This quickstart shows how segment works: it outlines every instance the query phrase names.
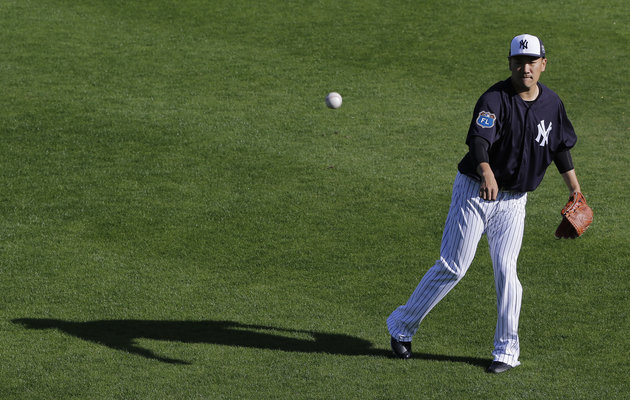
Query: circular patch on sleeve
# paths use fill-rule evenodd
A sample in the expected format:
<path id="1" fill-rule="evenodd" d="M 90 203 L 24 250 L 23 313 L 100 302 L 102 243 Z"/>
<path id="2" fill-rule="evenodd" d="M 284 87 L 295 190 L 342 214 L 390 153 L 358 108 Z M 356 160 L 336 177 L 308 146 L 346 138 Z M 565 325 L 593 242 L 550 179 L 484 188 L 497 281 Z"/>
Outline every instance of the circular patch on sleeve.
<path id="1" fill-rule="evenodd" d="M 490 128 L 494 127 L 496 119 L 496 115 L 492 113 L 485 111 L 481 111 L 479 114 L 478 118 L 476 120 L 476 124 L 481 127 L 484 128 Z"/>

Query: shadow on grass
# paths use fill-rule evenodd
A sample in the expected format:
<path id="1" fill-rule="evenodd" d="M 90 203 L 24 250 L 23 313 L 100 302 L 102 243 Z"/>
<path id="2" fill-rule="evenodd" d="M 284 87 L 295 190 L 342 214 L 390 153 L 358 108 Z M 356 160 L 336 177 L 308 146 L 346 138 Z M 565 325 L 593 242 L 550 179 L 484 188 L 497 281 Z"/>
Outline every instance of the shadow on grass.
<path id="1" fill-rule="evenodd" d="M 373 348 L 372 343 L 366 340 L 348 335 L 325 333 L 313 331 L 286 329 L 267 326 L 243 324 L 229 321 L 162 321 L 140 320 L 104 320 L 81 322 L 67 321 L 55 319 L 25 319 L 12 319 L 13 323 L 21 325 L 28 329 L 55 329 L 81 339 L 162 362 L 174 364 L 191 364 L 185 361 L 161 356 L 150 350 L 137 345 L 137 339 L 144 339 L 186 343 L 202 343 L 293 352 L 334 354 L 339 355 L 392 357 L 391 351 Z M 438 361 L 460 362 L 485 367 L 489 364 L 488 360 L 469 357 L 456 357 L 414 353 L 414 358 Z"/>

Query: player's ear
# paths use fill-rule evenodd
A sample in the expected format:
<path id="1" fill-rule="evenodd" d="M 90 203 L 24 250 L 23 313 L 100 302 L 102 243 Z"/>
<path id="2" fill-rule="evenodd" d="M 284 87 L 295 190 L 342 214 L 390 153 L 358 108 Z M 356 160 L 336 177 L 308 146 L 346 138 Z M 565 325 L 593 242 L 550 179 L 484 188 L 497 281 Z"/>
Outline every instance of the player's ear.
<path id="1" fill-rule="evenodd" d="M 545 71 L 547 63 L 547 59 L 545 58 L 543 58 L 541 62 L 542 62 L 542 65 L 541 72 L 544 71 Z"/>

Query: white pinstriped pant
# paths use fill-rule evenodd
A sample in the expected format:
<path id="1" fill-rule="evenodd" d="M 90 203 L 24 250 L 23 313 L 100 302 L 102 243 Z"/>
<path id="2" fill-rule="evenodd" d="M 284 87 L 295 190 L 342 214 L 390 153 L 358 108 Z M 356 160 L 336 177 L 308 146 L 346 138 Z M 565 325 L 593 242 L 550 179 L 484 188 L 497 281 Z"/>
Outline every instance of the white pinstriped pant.
<path id="1" fill-rule="evenodd" d="M 452 199 L 443 234 L 439 260 L 435 264 L 424 276 L 405 305 L 398 307 L 387 319 L 388 330 L 393 337 L 407 343 L 417 331 L 420 323 L 431 310 L 464 276 L 472 262 L 479 242 L 483 234 L 487 235 L 494 272 L 498 315 L 494 341 L 493 359 L 514 366 L 519 365 L 519 351 L 518 326 L 522 295 L 522 288 L 517 276 L 517 261 L 522 242 L 527 194 L 500 191 L 496 201 L 485 201 L 479 197 L 480 183 L 458 172 L 454 182 Z"/>

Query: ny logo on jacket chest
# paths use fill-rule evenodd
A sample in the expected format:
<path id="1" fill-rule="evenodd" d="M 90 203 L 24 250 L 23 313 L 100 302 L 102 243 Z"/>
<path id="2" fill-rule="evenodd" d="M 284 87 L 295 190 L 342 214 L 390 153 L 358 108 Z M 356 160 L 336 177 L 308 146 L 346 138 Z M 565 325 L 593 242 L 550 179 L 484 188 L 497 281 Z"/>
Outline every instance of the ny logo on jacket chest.
<path id="1" fill-rule="evenodd" d="M 552 122 L 549 122 L 549 126 L 545 127 L 545 121 L 541 120 L 539 124 L 537 126 L 538 130 L 538 134 L 535 140 L 540 146 L 544 146 L 548 143 L 549 135 L 552 129 Z"/>

